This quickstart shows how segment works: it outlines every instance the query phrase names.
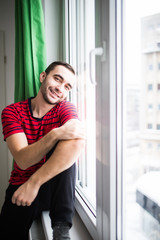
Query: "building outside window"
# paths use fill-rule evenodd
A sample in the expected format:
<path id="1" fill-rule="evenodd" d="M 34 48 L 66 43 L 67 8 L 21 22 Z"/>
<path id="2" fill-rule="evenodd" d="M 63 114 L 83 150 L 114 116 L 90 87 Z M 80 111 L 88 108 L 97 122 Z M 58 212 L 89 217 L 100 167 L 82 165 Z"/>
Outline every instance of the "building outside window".
<path id="1" fill-rule="evenodd" d="M 148 91 L 152 91 L 153 89 L 153 84 L 148 84 Z"/>
<path id="2" fill-rule="evenodd" d="M 158 82 L 157 87 L 158 92 L 160 89 L 160 84 Z"/>
<path id="3" fill-rule="evenodd" d="M 153 65 L 151 64 L 149 64 L 148 69 L 151 71 L 153 71 Z"/>
<path id="4" fill-rule="evenodd" d="M 153 147 L 152 144 L 153 143 L 148 143 L 147 146 L 148 149 L 151 149 Z"/>
<path id="5" fill-rule="evenodd" d="M 151 111 L 153 110 L 153 104 L 148 104 L 148 110 Z"/>
<path id="6" fill-rule="evenodd" d="M 160 106 L 159 101 L 160 101 L 158 93 L 160 89 L 159 77 L 160 63 L 160 47 L 159 49 L 160 35 L 159 27 L 160 19 L 160 7 L 159 2 L 155 0 L 151 1 L 138 0 L 132 1 L 127 0 L 122 3 L 125 10 L 123 13 L 123 25 L 124 54 L 123 73 L 125 86 L 124 89 L 124 104 L 123 117 L 126 124 L 124 126 L 123 159 L 124 168 L 123 183 L 123 216 L 123 235 L 122 239 L 129 240 L 160 240 L 160 219 L 157 217 L 160 209 L 160 194 L 157 182 L 160 177 L 160 137 L 159 132 L 160 128 L 159 117 Z M 128 100 L 128 89 L 135 89 L 136 87 L 140 93 L 138 96 L 139 109 L 138 124 L 133 129 L 130 115 L 137 114 Z M 132 141 L 139 139 L 136 146 L 128 144 L 128 137 L 132 135 Z M 129 71 L 134 62 L 136 62 L 136 73 Z M 134 48 L 129 47 L 133 46 L 132 41 L 133 36 L 136 36 L 136 41 L 134 38 Z M 127 109 L 132 109 L 132 113 L 128 113 Z M 154 198 L 157 194 L 158 198 Z M 139 10 L 137 11 L 137 6 Z"/>
<path id="7" fill-rule="evenodd" d="M 153 126 L 150 122 L 147 126 L 148 129 L 152 129 L 153 127 Z"/>

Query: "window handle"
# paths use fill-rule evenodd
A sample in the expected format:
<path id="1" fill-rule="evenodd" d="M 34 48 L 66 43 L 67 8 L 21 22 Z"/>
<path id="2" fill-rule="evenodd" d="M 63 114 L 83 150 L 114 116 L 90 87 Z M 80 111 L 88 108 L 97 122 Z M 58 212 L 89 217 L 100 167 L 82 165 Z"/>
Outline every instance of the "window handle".
<path id="1" fill-rule="evenodd" d="M 102 63 L 104 61 L 106 61 L 106 41 L 103 41 L 102 45 L 104 46 L 96 48 L 95 48 L 91 50 L 89 55 L 90 61 L 90 80 L 92 84 L 97 85 L 97 83 L 95 79 L 95 56 L 102 56 L 101 59 Z"/>

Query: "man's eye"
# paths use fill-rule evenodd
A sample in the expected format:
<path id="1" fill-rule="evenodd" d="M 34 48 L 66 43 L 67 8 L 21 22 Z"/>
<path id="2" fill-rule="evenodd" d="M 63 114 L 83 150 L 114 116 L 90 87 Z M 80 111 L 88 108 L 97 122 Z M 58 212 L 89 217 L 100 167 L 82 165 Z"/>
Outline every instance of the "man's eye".
<path id="1" fill-rule="evenodd" d="M 56 81 L 60 81 L 60 79 L 56 77 L 55 78 Z"/>
<path id="2" fill-rule="evenodd" d="M 71 87 L 67 86 L 65 87 L 68 92 L 70 89 L 70 88 Z"/>

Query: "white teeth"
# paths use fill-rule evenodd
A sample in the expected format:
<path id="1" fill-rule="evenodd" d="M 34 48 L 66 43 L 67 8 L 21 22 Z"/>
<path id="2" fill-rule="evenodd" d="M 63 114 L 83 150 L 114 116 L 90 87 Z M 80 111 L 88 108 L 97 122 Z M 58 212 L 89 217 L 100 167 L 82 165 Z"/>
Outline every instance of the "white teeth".
<path id="1" fill-rule="evenodd" d="M 59 97 L 54 91 L 50 88 L 51 93 L 57 97 Z"/>

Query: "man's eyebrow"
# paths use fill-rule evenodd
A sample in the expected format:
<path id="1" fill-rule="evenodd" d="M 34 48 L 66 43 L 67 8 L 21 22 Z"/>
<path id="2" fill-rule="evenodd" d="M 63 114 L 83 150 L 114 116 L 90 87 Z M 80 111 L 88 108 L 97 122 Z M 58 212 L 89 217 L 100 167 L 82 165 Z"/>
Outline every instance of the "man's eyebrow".
<path id="1" fill-rule="evenodd" d="M 58 74 L 54 74 L 55 77 L 57 77 L 61 78 L 62 81 L 64 81 L 64 78 L 60 75 Z M 73 88 L 71 84 L 69 83 L 66 84 L 70 87 L 71 90 Z"/>
<path id="2" fill-rule="evenodd" d="M 64 78 L 60 75 L 58 74 L 54 74 L 54 76 L 61 78 L 61 80 L 65 81 L 64 80 Z"/>

